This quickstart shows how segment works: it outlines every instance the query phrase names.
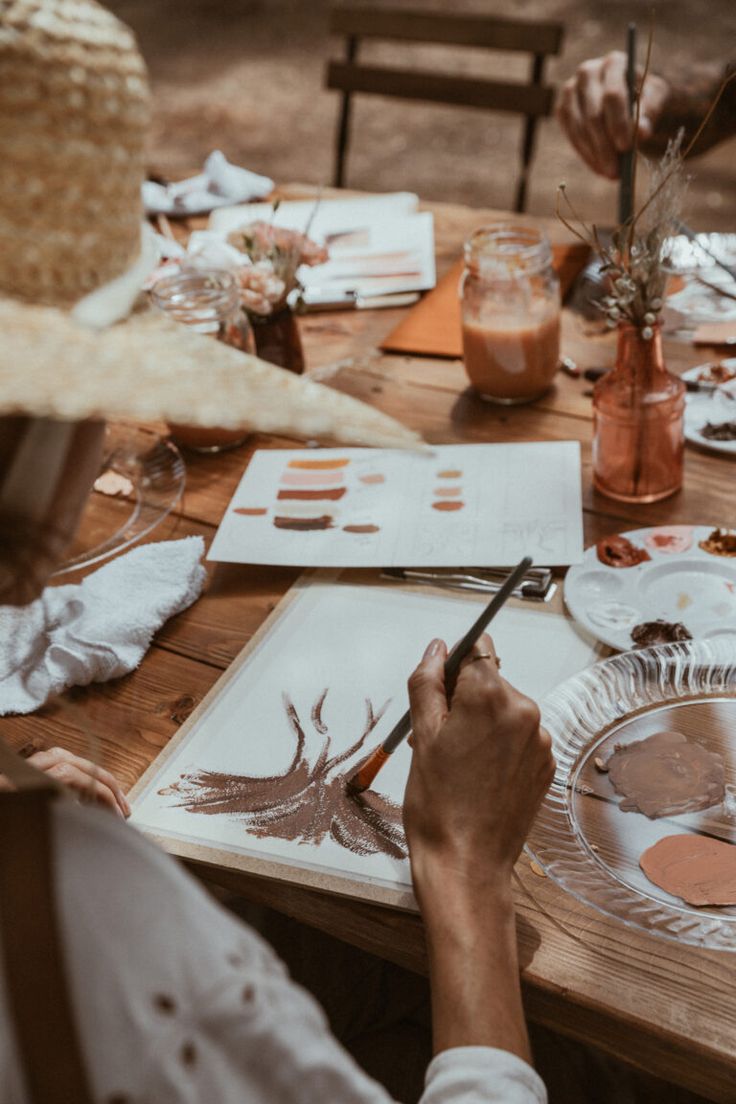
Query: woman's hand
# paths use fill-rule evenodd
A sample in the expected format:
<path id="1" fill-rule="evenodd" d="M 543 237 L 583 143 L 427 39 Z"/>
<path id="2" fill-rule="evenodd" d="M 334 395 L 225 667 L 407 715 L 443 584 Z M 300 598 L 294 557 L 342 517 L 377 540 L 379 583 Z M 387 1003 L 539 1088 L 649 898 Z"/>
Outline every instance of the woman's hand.
<path id="1" fill-rule="evenodd" d="M 131 808 L 120 785 L 112 774 L 103 768 L 62 748 L 55 747 L 48 750 L 38 750 L 25 757 L 30 764 L 75 791 L 81 799 L 109 807 L 121 816 L 127 818 L 131 813 Z M 4 777 L 0 776 L 0 789 L 9 789 L 9 784 Z"/>
<path id="2" fill-rule="evenodd" d="M 404 821 L 416 880 L 420 881 L 427 865 L 439 865 L 446 871 L 476 885 L 507 882 L 539 805 L 552 780 L 554 767 L 549 734 L 541 728 L 538 706 L 517 691 L 499 675 L 492 639 L 484 634 L 460 670 L 450 707 L 446 698 L 443 668 L 447 653 L 444 643 L 433 640 L 409 682 L 413 730 L 413 757 L 404 804 Z M 473 658 L 489 652 L 491 659 Z"/>
<path id="3" fill-rule="evenodd" d="M 603 57 L 584 61 L 562 87 L 556 110 L 558 121 L 570 141 L 587 165 L 596 172 L 611 179 L 619 178 L 619 155 L 630 149 L 633 143 L 633 121 L 630 113 L 626 78 L 627 60 L 623 52 L 613 51 Z M 641 143 L 652 137 L 656 123 L 663 111 L 670 91 L 669 83 L 660 76 L 649 74 L 642 87 L 638 136 Z M 644 74 L 639 70 L 637 80 Z"/>

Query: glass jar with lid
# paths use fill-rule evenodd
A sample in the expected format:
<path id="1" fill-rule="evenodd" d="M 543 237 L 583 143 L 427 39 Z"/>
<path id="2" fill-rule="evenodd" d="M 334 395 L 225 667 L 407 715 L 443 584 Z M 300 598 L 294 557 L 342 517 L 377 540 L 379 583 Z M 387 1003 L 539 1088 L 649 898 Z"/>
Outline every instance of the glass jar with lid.
<path id="1" fill-rule="evenodd" d="M 207 268 L 203 269 L 186 269 L 158 280 L 151 290 L 151 298 L 154 304 L 173 319 L 244 352 L 255 353 L 255 344 L 249 320 L 241 306 L 236 279 L 225 269 Z M 230 429 L 177 424 L 169 424 L 171 436 L 176 443 L 199 452 L 212 453 L 236 447 L 244 442 L 248 435 L 241 429 Z"/>
<path id="2" fill-rule="evenodd" d="M 560 283 L 552 265 L 552 251 L 548 239 L 534 227 L 510 223 L 498 223 L 485 226 L 474 232 L 465 245 L 465 268 L 460 287 L 464 360 L 469 379 L 483 399 L 504 404 L 532 402 L 548 389 L 558 368 L 560 336 Z"/>

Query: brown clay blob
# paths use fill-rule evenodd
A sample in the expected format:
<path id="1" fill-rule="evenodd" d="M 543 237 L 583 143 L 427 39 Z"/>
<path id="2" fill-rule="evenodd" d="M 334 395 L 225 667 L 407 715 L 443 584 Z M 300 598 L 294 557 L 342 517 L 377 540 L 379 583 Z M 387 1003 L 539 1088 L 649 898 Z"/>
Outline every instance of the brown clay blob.
<path id="1" fill-rule="evenodd" d="M 617 568 L 628 568 L 649 560 L 650 556 L 645 549 L 639 548 L 626 538 L 620 535 L 611 535 L 597 542 L 596 548 L 599 561 L 609 566 Z"/>
<path id="2" fill-rule="evenodd" d="M 722 802 L 725 792 L 725 775 L 723 758 L 716 753 L 710 752 L 696 742 L 690 742 L 683 733 L 664 731 L 626 745 L 619 745 L 604 765 L 615 791 L 624 797 L 619 807 L 623 811 L 641 812 L 651 819 L 701 810 Z"/>
<path id="3" fill-rule="evenodd" d="M 692 635 L 683 623 L 677 622 L 668 622 L 662 618 L 648 622 L 644 622 L 633 627 L 630 635 L 635 645 L 641 648 L 670 643 L 675 643 L 692 639 Z"/>
<path id="4" fill-rule="evenodd" d="M 308 733 L 293 703 L 285 693 L 283 699 L 285 714 L 295 740 L 293 759 L 283 773 L 265 777 L 255 777 L 211 771 L 198 771 L 185 775 L 159 793 L 180 796 L 178 804 L 191 813 L 229 815 L 242 821 L 248 833 L 261 838 L 276 838 L 317 845 L 328 836 L 354 854 L 367 855 L 382 852 L 399 859 L 407 856 L 400 805 L 371 790 L 358 795 L 347 794 L 347 781 L 365 757 L 364 743 L 380 721 L 389 703 L 376 712 L 371 701 L 365 699 L 366 718 L 359 738 L 344 751 L 330 755 L 331 738 L 322 714 L 328 692 L 326 688 L 314 702 L 310 712 L 311 729 Z"/>
<path id="5" fill-rule="evenodd" d="M 707 538 L 699 542 L 700 548 L 710 554 L 731 557 L 736 556 L 736 532 L 718 527 L 711 532 Z"/>
<path id="6" fill-rule="evenodd" d="M 723 441 L 736 441 L 736 421 L 729 421 L 715 424 L 707 422 L 698 431 L 702 437 L 710 440 Z"/>
<path id="7" fill-rule="evenodd" d="M 650 881 L 672 895 L 683 899 L 686 903 L 696 906 L 723 906 L 736 904 L 736 846 L 720 840 L 692 834 L 666 836 L 644 852 L 639 861 L 641 869 Z"/>

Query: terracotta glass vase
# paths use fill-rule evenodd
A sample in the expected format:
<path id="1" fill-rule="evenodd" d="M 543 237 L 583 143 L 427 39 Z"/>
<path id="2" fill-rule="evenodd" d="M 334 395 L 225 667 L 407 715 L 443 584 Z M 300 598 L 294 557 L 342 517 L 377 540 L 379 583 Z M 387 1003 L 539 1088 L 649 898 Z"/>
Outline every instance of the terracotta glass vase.
<path id="1" fill-rule="evenodd" d="M 302 374 L 305 366 L 301 338 L 296 320 L 290 307 L 286 305 L 268 316 L 250 315 L 255 340 L 256 352 L 260 358 L 297 374 Z"/>
<path id="2" fill-rule="evenodd" d="M 677 492 L 682 487 L 684 446 L 683 427 L 685 386 L 682 380 L 668 372 L 664 364 L 660 330 L 655 326 L 652 338 L 644 339 L 638 327 L 627 323 L 619 327 L 617 355 L 614 368 L 596 384 L 593 396 L 594 419 L 593 462 L 595 488 L 608 497 L 622 501 L 645 503 L 657 501 Z"/>

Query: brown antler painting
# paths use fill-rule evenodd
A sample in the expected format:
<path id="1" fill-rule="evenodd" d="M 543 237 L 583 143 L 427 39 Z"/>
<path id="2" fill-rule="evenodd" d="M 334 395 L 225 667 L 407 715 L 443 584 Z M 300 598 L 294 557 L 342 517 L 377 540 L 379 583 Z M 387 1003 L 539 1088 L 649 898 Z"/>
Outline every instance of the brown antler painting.
<path id="1" fill-rule="evenodd" d="M 318 845 L 327 835 L 354 854 L 367 855 L 383 852 L 395 858 L 405 858 L 407 854 L 400 805 L 371 790 L 352 797 L 346 791 L 346 781 L 359 764 L 366 739 L 378 725 L 388 706 L 388 700 L 376 713 L 370 699 L 365 699 L 366 718 L 360 737 L 344 751 L 330 755 L 331 739 L 322 715 L 328 692 L 326 688 L 315 701 L 310 713 L 311 729 L 308 735 L 293 702 L 287 694 L 282 695 L 285 714 L 295 738 L 295 750 L 290 764 L 284 773 L 262 777 L 224 773 L 204 770 L 181 775 L 178 781 L 158 792 L 162 795 L 180 795 L 178 803 L 192 813 L 231 816 L 242 820 L 249 834 Z"/>

